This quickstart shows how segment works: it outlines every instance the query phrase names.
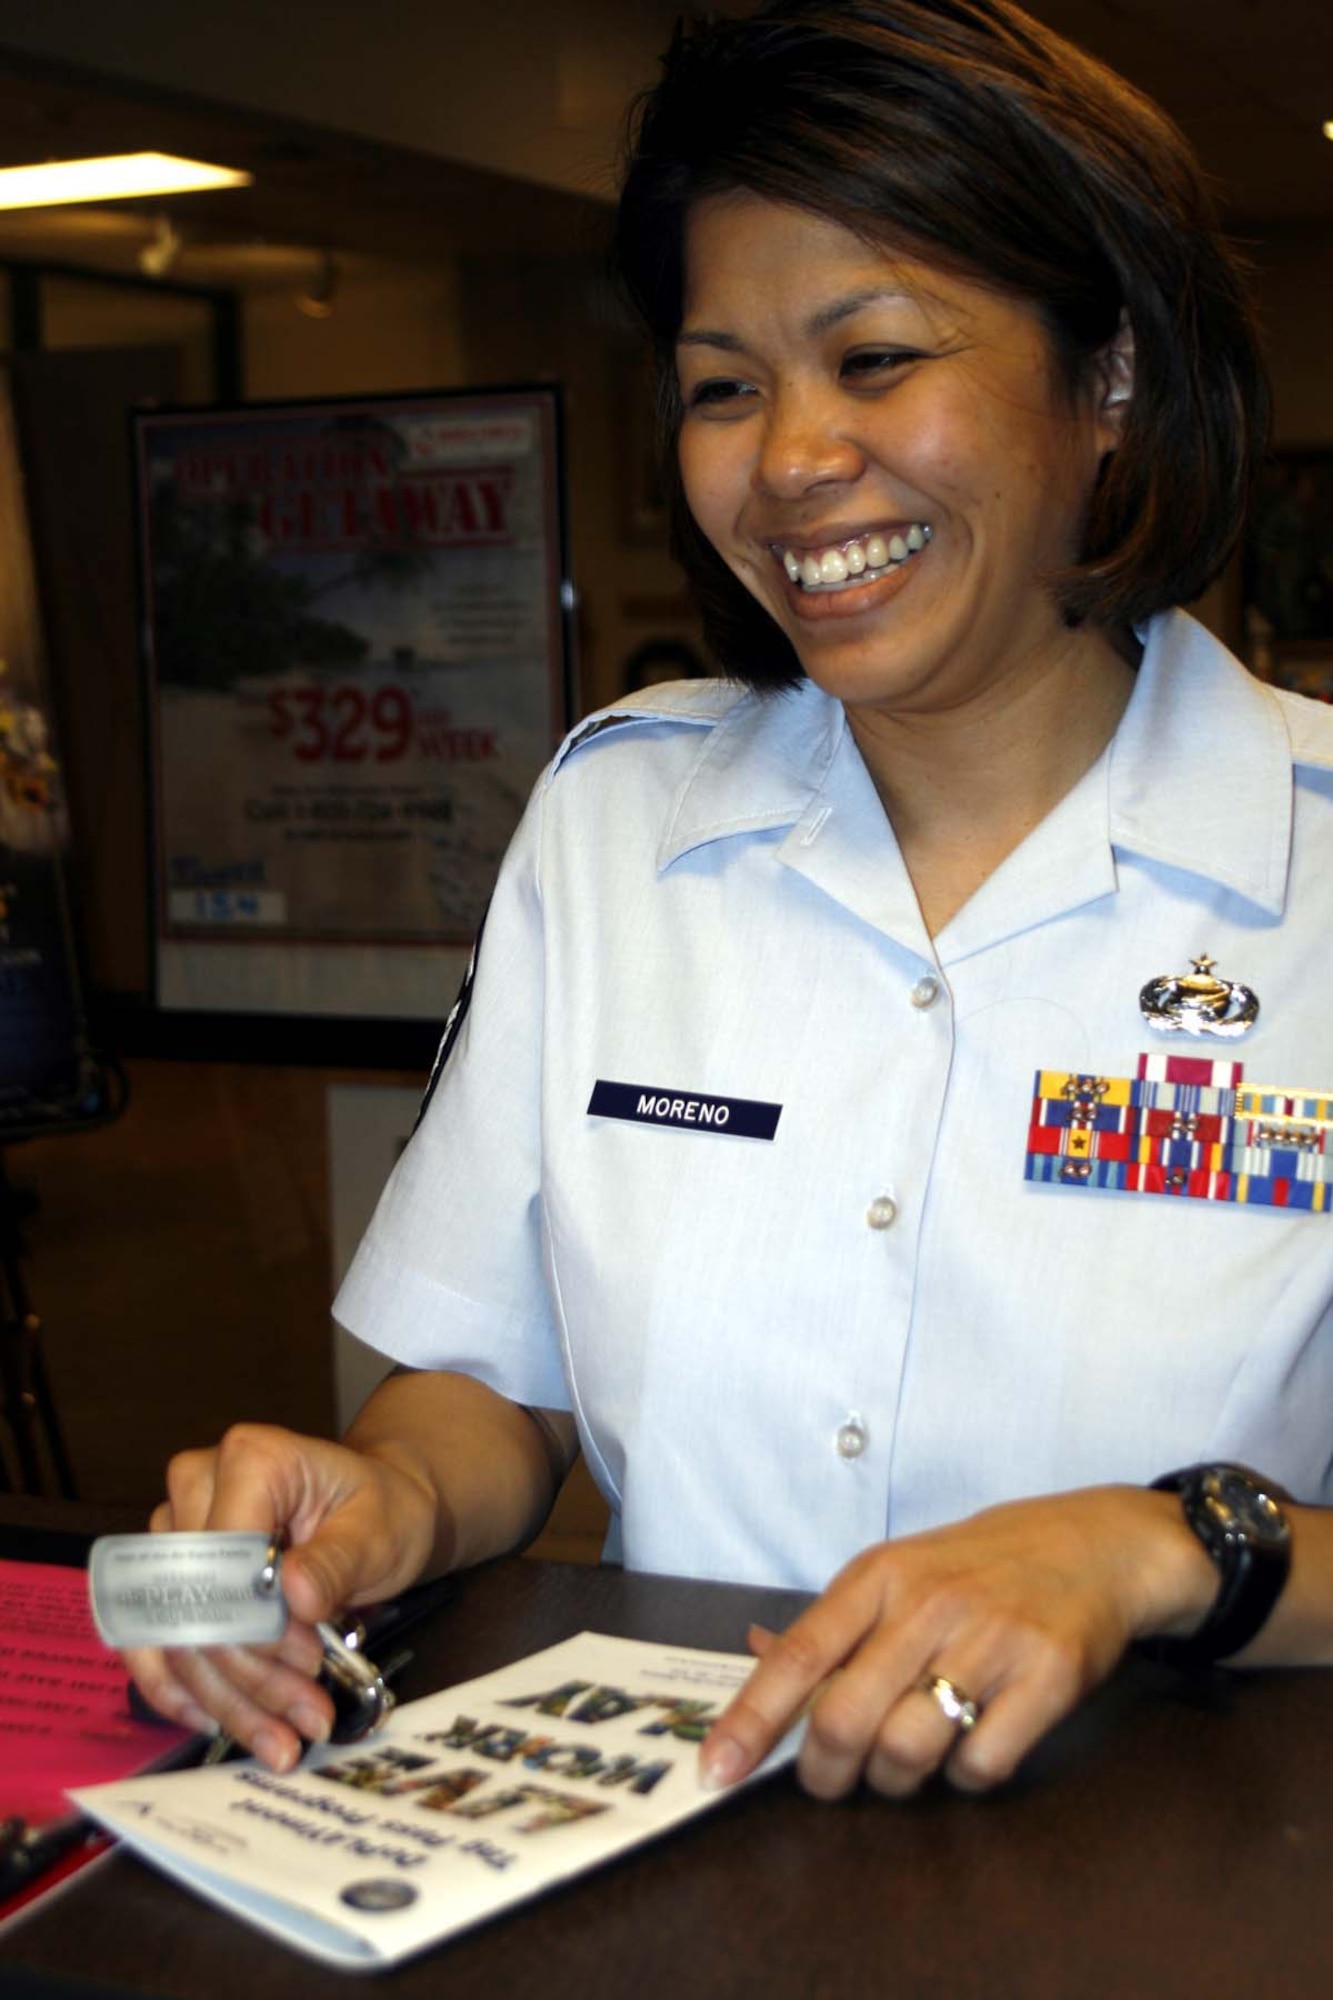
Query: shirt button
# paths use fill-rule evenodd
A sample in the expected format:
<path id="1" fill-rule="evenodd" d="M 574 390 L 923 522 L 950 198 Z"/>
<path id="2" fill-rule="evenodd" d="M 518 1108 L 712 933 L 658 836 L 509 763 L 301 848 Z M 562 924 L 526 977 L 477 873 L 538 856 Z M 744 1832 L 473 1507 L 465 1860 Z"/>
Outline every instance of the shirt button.
<path id="1" fill-rule="evenodd" d="M 940 990 L 940 982 L 933 975 L 925 975 L 911 989 L 909 996 L 912 1006 L 922 1011 L 932 1006 L 938 998 Z"/>
<path id="2" fill-rule="evenodd" d="M 889 1228 L 896 1219 L 897 1211 L 896 1204 L 892 1198 L 885 1195 L 873 1199 L 866 1212 L 867 1223 L 872 1229 L 881 1230 Z"/>
<path id="3" fill-rule="evenodd" d="M 867 1446 L 868 1436 L 866 1429 L 858 1418 L 853 1417 L 839 1427 L 835 1439 L 836 1451 L 845 1460 L 854 1460 L 863 1454 Z"/>

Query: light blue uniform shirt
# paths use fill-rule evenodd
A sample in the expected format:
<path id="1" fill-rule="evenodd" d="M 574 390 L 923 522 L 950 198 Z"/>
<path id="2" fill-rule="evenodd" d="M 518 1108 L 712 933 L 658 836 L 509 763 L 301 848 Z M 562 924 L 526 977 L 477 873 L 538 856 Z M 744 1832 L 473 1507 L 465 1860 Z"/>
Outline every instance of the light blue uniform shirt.
<path id="1" fill-rule="evenodd" d="M 615 1512 L 608 1552 L 639 1568 L 817 1588 L 860 1548 L 1012 1498 L 1108 1481 L 1144 1482 L 1176 1466 L 1223 1455 L 1256 1465 L 1307 1501 L 1333 1501 L 1333 1216 L 1027 1182 L 1023 1166 L 1036 1070 L 1132 1077 L 1145 1050 L 1242 1060 L 1246 1081 L 1333 1091 L 1333 714 L 1257 684 L 1200 626 L 1178 612 L 1152 622 L 1133 697 L 1107 752 L 932 941 L 890 827 L 840 706 L 812 685 L 762 699 L 722 682 L 655 690 L 583 725 L 539 784 L 496 887 L 467 1011 L 417 1134 L 397 1167 L 334 1310 L 350 1331 L 410 1365 L 467 1370 L 516 1401 L 574 1411 L 588 1462 Z M 1139 989 L 1206 953 L 1260 998 L 1258 1024 L 1238 1043 L 1163 1039 L 1140 1016 Z M 744 1100 L 781 1108 L 772 1140 L 657 1118 L 661 1094 L 684 1105 Z M 655 1108 L 635 1118 L 589 1115 L 598 1080 L 628 1085 Z"/>

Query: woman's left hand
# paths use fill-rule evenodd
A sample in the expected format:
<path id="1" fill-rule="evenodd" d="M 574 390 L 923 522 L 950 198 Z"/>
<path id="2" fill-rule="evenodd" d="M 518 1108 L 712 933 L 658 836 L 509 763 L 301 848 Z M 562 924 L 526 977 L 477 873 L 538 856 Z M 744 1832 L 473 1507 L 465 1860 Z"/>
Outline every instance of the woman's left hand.
<path id="1" fill-rule="evenodd" d="M 1117 1485 L 999 1506 L 949 1526 L 871 1548 L 853 1560 L 781 1636 L 753 1629 L 750 1643 L 761 1659 L 748 1683 L 714 1725 L 701 1751 L 701 1776 L 709 1785 L 731 1784 L 751 1771 L 807 1706 L 810 1717 L 797 1768 L 805 1789 L 823 1799 L 841 1798 L 862 1780 L 888 1796 L 908 1796 L 939 1769 L 961 1790 L 982 1791 L 1008 1778 L 1035 1743 L 1108 1673 L 1137 1636 L 1194 1629 L 1213 1600 L 1217 1573 L 1183 1520 L 1177 1496 Z M 937 1675 L 978 1708 L 976 1726 L 960 1731 L 927 1688 Z"/>

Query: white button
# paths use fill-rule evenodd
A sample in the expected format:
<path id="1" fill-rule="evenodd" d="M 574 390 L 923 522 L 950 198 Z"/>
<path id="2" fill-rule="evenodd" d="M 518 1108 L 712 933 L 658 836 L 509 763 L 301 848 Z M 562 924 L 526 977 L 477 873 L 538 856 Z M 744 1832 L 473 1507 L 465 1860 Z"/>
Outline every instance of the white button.
<path id="1" fill-rule="evenodd" d="M 840 1427 L 836 1434 L 835 1443 L 838 1454 L 845 1460 L 852 1460 L 861 1456 L 867 1447 L 868 1435 L 864 1426 L 858 1418 L 852 1417 Z"/>
<path id="2" fill-rule="evenodd" d="M 912 988 L 909 996 L 911 1003 L 915 1008 L 923 1010 L 933 1005 L 939 995 L 940 983 L 934 976 L 928 975 L 921 978 Z"/>
<path id="3" fill-rule="evenodd" d="M 881 1230 L 889 1228 L 897 1217 L 897 1205 L 891 1197 L 884 1195 L 873 1199 L 866 1212 L 867 1223 L 872 1229 Z"/>

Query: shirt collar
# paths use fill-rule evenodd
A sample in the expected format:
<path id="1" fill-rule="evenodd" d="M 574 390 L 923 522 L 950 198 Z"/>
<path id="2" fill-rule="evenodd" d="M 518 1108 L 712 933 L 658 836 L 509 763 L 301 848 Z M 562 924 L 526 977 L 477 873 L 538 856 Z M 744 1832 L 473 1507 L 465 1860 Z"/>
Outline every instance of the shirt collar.
<path id="1" fill-rule="evenodd" d="M 1292 830 L 1292 749 L 1279 702 L 1208 631 L 1183 611 L 1171 611 L 1148 621 L 1136 685 L 1109 751 L 1106 828 L 1111 848 L 1142 855 L 1222 884 L 1276 916 L 1284 907 Z M 687 852 L 720 837 L 785 827 L 815 829 L 831 768 L 854 751 L 841 705 L 807 681 L 777 695 L 743 694 L 718 718 L 674 801 L 657 851 L 663 870 Z"/>
<path id="2" fill-rule="evenodd" d="M 1292 833 L 1292 749 L 1279 702 L 1196 621 L 1175 610 L 1149 621 L 1136 686 L 1110 749 L 1108 831 L 1114 848 L 1142 855 L 1223 885 L 1274 916 L 1283 913 Z"/>
<path id="3" fill-rule="evenodd" d="M 806 680 L 791 689 L 768 695 L 743 694 L 717 722 L 674 800 L 658 849 L 658 867 L 663 870 L 689 851 L 721 837 L 795 825 L 813 805 L 847 726 L 842 706 Z"/>

